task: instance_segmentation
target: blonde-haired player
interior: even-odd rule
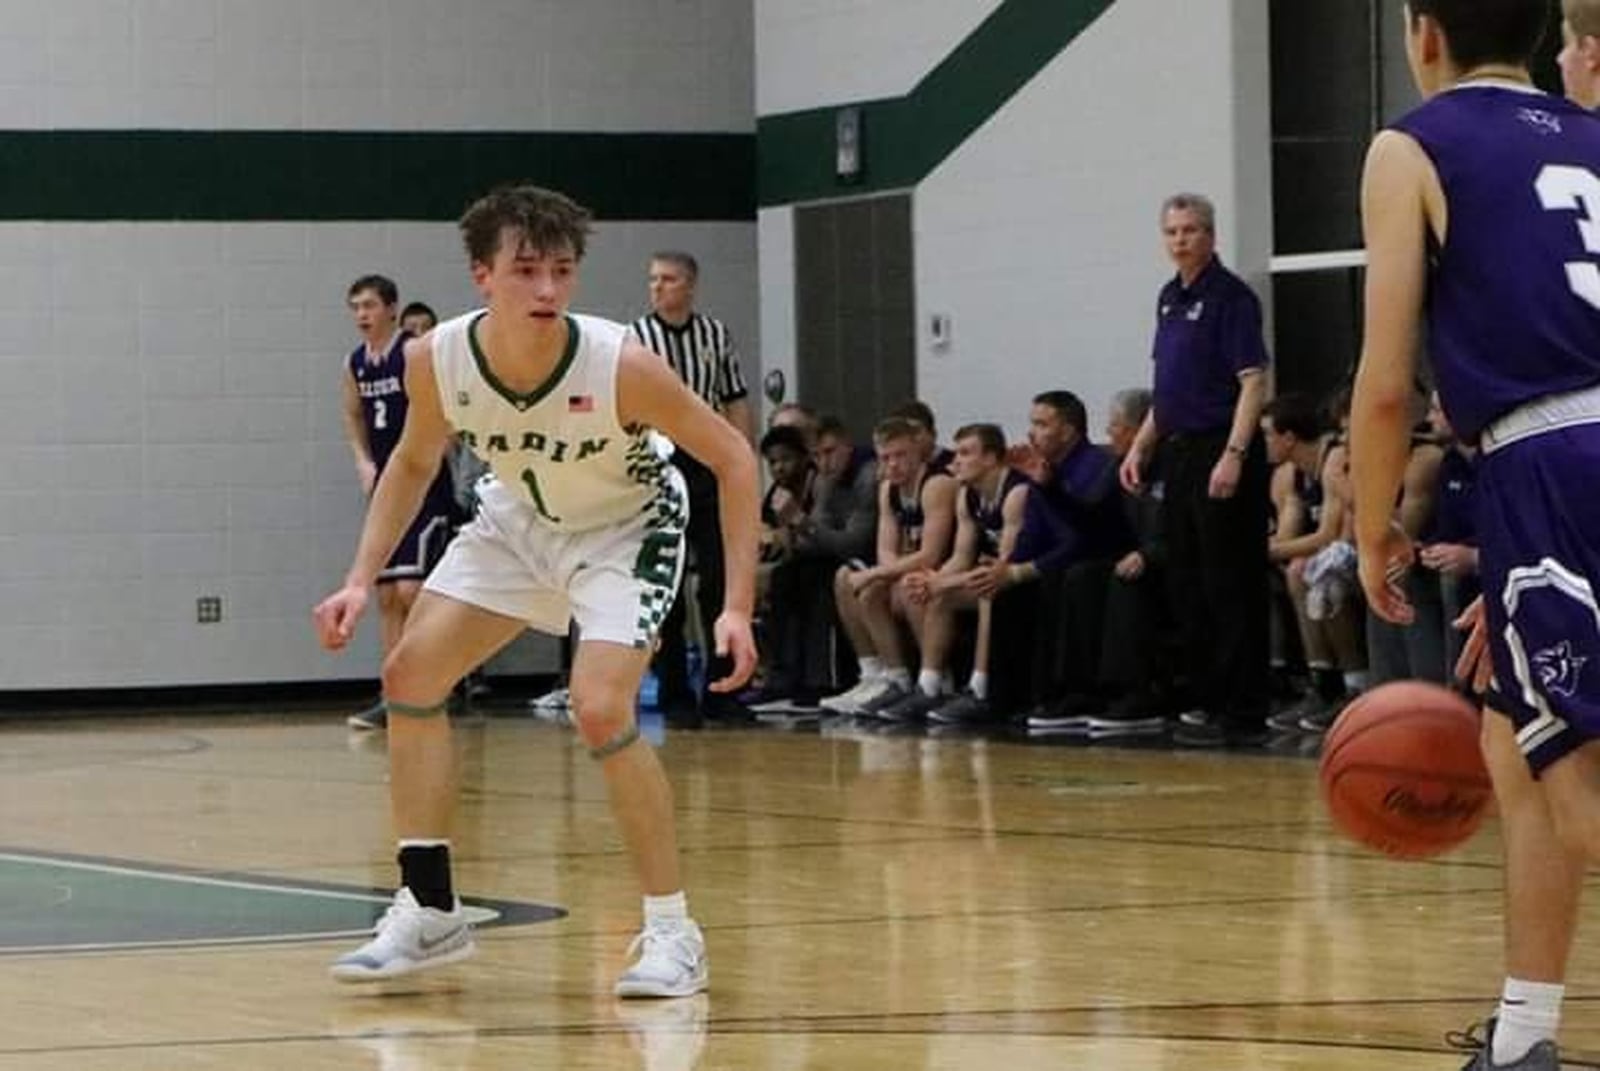
[[[1563,20],[1561,30],[1563,45],[1558,57],[1565,95],[1580,106],[1592,110],[1600,108],[1600,0],[1562,0]]]

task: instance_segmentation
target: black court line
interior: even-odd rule
[[[1452,898],[1502,894],[1499,885],[1485,888],[1359,893],[1334,897],[1319,895],[1299,896],[1222,897],[1169,901],[1116,902],[1006,908],[978,911],[956,911],[842,916],[835,918],[810,918],[739,923],[704,923],[701,927],[706,934],[814,928],[930,923],[957,919],[972,922],[1029,916],[1067,916],[1121,912],[1180,911],[1215,908],[1231,908],[1343,903],[1370,901]],[[566,930],[559,933],[528,929],[513,935],[520,940],[566,940],[629,937],[637,930]]]
[[[1445,998],[1389,1001],[1220,1005],[1089,1006],[1084,1007],[961,1012],[914,1012],[877,1015],[854,1013],[831,1015],[711,1018],[707,1021],[706,1036],[757,1036],[769,1034],[803,1034],[814,1036],[933,1037],[949,1036],[1142,1041],[1165,1043],[1269,1046],[1277,1048],[1408,1054],[1463,1054],[1447,1046],[1398,1043],[1379,1043],[1275,1034],[1132,1031],[1105,1031],[1032,1026],[1013,1030],[949,1020],[1022,1017],[1140,1011],[1177,1013],[1357,1006],[1443,1007],[1482,1002],[1482,998]],[[27,1055],[217,1049],[265,1045],[289,1045],[356,1042],[363,1034],[306,1033],[242,1037],[0,1048],[0,1055]],[[546,1037],[603,1037],[629,1033],[631,1025],[620,1020],[607,1022],[573,1022],[484,1027],[464,1023],[458,1028],[387,1032],[384,1036],[396,1039],[429,1040],[464,1038],[495,1040]],[[1563,1067],[1600,1068],[1599,1063],[1565,1054]],[[941,1023],[940,1029],[912,1027],[918,1022]],[[1593,1001],[1594,997],[1568,997],[1574,1003]]]

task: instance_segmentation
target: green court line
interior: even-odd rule
[[[906,96],[856,102],[759,117],[757,133],[759,203],[763,207],[912,187],[932,172],[1109,7],[1114,0],[1005,0]],[[862,111],[863,170],[858,182],[842,182],[835,174],[835,128],[837,112],[853,105]]]

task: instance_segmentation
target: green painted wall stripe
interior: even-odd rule
[[[321,221],[398,220],[453,221],[473,198],[503,181],[529,180],[567,192],[608,220],[745,221],[755,215],[755,137],[749,134],[445,133],[396,132],[0,130],[0,219],[62,221],[112,220]]]
[[[804,111],[764,116],[758,120],[758,196],[763,207],[865,192],[910,187],[926,177],[1112,4],[1113,0],[1003,0],[999,7],[907,95],[899,98],[852,102]],[[864,167],[861,181],[842,184],[835,176],[835,116],[853,102],[863,110]]]

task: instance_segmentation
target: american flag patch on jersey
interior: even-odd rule
[[[594,400],[592,395],[583,394],[581,395],[570,395],[568,399],[568,412],[587,413],[594,411]]]

